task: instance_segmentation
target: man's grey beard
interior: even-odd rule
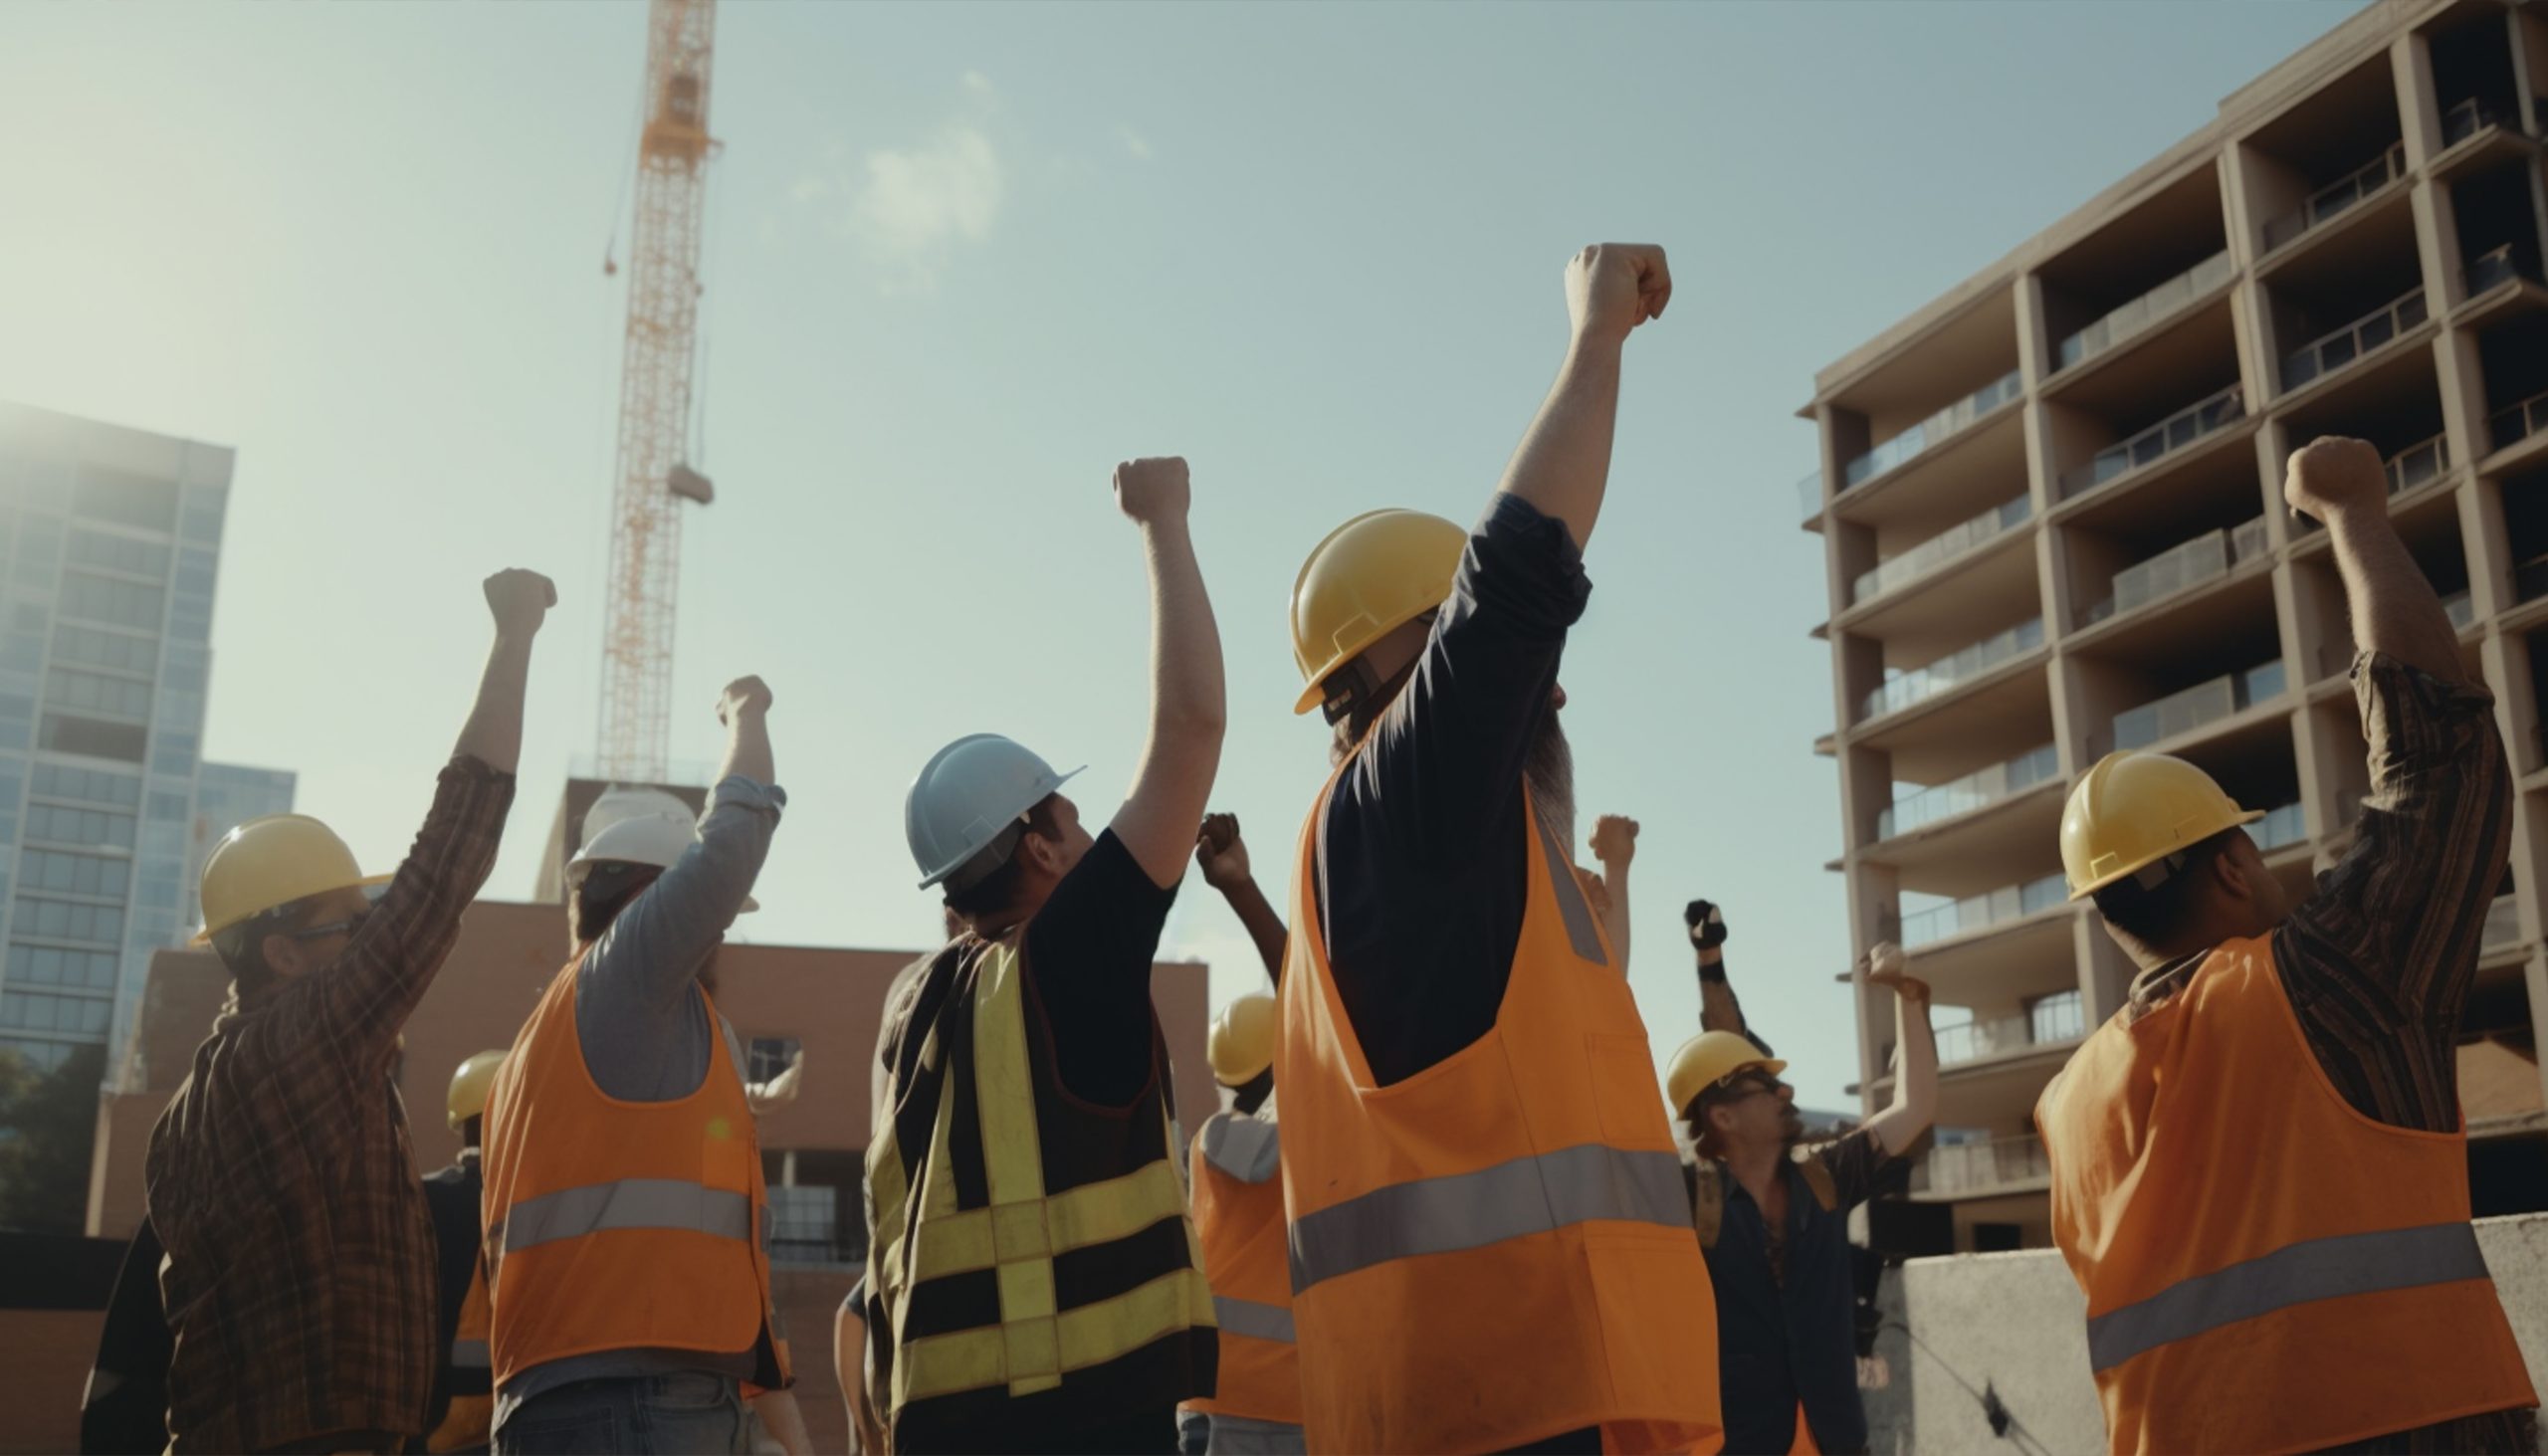
[[[1539,815],[1571,859],[1576,852],[1576,806],[1572,752],[1555,709],[1550,710],[1526,756],[1525,772]]]

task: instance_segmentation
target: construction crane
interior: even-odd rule
[[[716,0],[651,0],[642,122],[638,149],[612,520],[612,544],[602,665],[598,775],[618,782],[655,783],[666,778],[683,501],[711,504],[714,487],[690,465],[689,452],[708,163],[717,149],[709,124]]]

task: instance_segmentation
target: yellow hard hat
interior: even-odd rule
[[[1294,711],[1303,715],[1323,704],[1323,682],[1398,627],[1446,601],[1468,533],[1444,518],[1407,510],[1389,509],[1360,515],[1333,531],[1314,548],[1299,571],[1289,604],[1295,660],[1307,683]]]
[[[1741,1071],[1756,1069],[1776,1078],[1789,1065],[1783,1060],[1764,1056],[1752,1040],[1735,1031],[1713,1030],[1687,1041],[1675,1054],[1666,1084],[1673,1114],[1677,1117],[1702,1093]]]
[[[2224,831],[2263,819],[2263,813],[2243,810],[2205,770],[2179,757],[2142,752],[2113,752],[2084,774],[2068,797],[2060,827],[2060,848],[2072,902]]]
[[[1239,997],[1221,1010],[1210,1026],[1207,1045],[1207,1059],[1216,1081],[1227,1087],[1240,1087],[1265,1072],[1272,1064],[1279,1031],[1278,1001],[1271,995],[1256,993]]]
[[[490,1050],[474,1054],[459,1065],[453,1076],[447,1096],[447,1122],[452,1132],[459,1133],[468,1119],[484,1114],[492,1084],[509,1054],[505,1050]]]
[[[213,850],[202,872],[199,896],[205,921],[197,942],[266,912],[323,893],[385,883],[389,876],[363,876],[349,847],[321,821],[305,815],[283,814],[252,819],[231,830]]]

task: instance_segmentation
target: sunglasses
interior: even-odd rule
[[[341,934],[349,936],[358,930],[368,917],[368,911],[339,921],[283,933],[288,938],[298,941],[308,941]]]

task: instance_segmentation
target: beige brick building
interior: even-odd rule
[[[2460,1061],[2479,1212],[2548,1205],[2548,1129],[2535,1029],[2548,1013],[2548,5],[2490,0],[2383,0],[2226,100],[2212,122],[2020,247],[1819,374],[1809,406],[1823,464],[1801,485],[1805,525],[1824,538],[1836,729],[1816,745],[1840,764],[1842,855],[1853,941],[1898,938],[1937,993],[1942,1075],[1939,1143],[1914,1175],[1914,1199],[1951,1205],[1959,1249],[2046,1242],[2043,1154],[2029,1120],[2035,1097],[2084,1032],[2117,1009],[2131,969],[2087,913],[2064,902],[2055,833],[2066,786],[2108,750],[2149,746],[2193,758],[2268,819],[2251,831],[2295,894],[2341,849],[2368,777],[2346,669],[2354,648],[2324,535],[2280,507],[2281,460],[2300,442],[2330,432],[2370,438],[2390,460],[2394,519],[2460,625],[2467,662],[2492,687],[2519,784],[2512,867],[2490,919]],[[1889,1094],[1890,998],[1859,1006],[1860,1087],[1872,1103]]]

